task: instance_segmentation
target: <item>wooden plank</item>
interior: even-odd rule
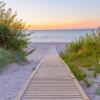
[[[79,95],[32,95],[34,96],[30,95],[26,95],[23,97],[28,98],[81,98],[81,96]],[[82,98],[82,100],[83,100],[83,99]],[[84,100],[85,100],[85,99],[84,98]]]
[[[31,84],[75,84],[71,81],[32,81]]]
[[[46,95],[64,95],[62,96],[71,95],[79,95],[81,97],[78,91],[26,91],[25,95],[33,95],[31,96],[36,95],[43,95],[41,96]]]
[[[77,90],[78,91],[76,87],[74,86],[75,87],[71,87],[59,86],[61,87],[57,86],[52,86],[46,87],[48,86],[41,86],[43,87],[39,86],[31,86],[31,84],[28,88],[28,90],[35,90],[33,91],[38,90],[74,90],[72,91]]]
[[[82,98],[23,98],[23,100],[82,100]]]
[[[74,100],[75,99],[76,100],[76,98],[81,98],[81,100],[84,100],[79,96],[69,96],[71,95],[67,96],[63,96],[59,95],[60,96],[56,95],[58,96],[54,95],[50,96],[49,95],[43,96],[37,95],[39,96],[25,96],[24,95],[23,100],[26,99],[28,100],[31,99],[35,100],[38,99],[36,100],[40,99],[38,100],[45,99],[45,100],[52,99],[50,100],[54,99],[59,100],[60,99],[61,100],[65,99],[72,100],[73,99]]]
[[[48,90],[46,91],[51,90],[56,90],[57,91],[62,90],[65,91],[63,90],[67,91],[65,90],[72,91],[79,91],[74,87],[69,87],[67,88],[63,87],[57,88],[59,87],[49,87],[51,88],[43,87],[44,88],[40,87],[30,87],[26,90],[31,91],[33,90],[36,91]]]

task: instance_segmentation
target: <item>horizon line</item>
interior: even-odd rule
[[[49,31],[50,30],[95,30],[99,27],[95,28],[75,28],[63,29],[27,29],[30,30],[35,30],[33,31],[41,30],[39,31],[45,30]]]

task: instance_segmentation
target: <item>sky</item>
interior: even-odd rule
[[[7,3],[7,7],[10,7],[16,11],[17,11],[18,15],[18,18],[24,19],[22,20],[26,22],[26,23],[31,24],[31,29],[69,29],[86,28],[98,28],[96,27],[100,26],[100,0],[5,0]]]

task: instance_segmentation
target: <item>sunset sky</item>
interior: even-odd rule
[[[22,19],[29,24],[31,24],[31,28],[34,29],[70,29],[75,28],[73,29],[80,28],[95,28],[99,26],[100,26],[100,0],[4,0],[7,2],[7,6],[12,8],[16,11],[18,12],[18,17]]]

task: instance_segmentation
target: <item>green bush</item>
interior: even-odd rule
[[[0,3],[0,47],[5,48],[3,49],[17,51],[21,50],[27,46],[28,40],[27,36],[31,35],[28,33],[29,34],[25,34],[26,25],[25,24],[23,21],[17,18],[17,14],[14,12],[13,11],[11,8],[6,9],[6,3],[2,1]]]
[[[66,52],[65,53],[61,53],[61,56],[62,58],[68,65],[73,74],[75,75],[78,80],[83,80],[85,84],[87,87],[91,86],[92,83],[87,79],[87,76],[83,69],[87,70],[86,69],[86,68],[88,69],[92,69],[93,71],[93,76],[96,77],[97,73],[100,73],[100,63],[99,65],[100,59],[100,34],[94,34],[90,35],[88,34],[68,44],[66,48]]]
[[[27,30],[26,25],[23,21],[17,18],[17,14],[16,12],[12,12],[14,11],[10,8],[7,9],[6,4],[4,1],[0,1],[0,47],[3,48],[0,52],[4,52],[2,53],[0,53],[0,61],[1,67],[4,65],[9,64],[11,62],[11,58],[10,60],[11,56],[9,55],[10,51],[13,56],[13,61],[17,61],[18,62],[26,59],[26,55],[28,55],[23,51],[24,47],[25,49],[27,45],[29,40],[28,38],[30,35],[30,33],[27,33],[26,35],[25,30]],[[7,53],[8,51],[8,55]]]
[[[2,68],[6,65],[12,62],[12,59],[13,57],[11,53],[1,48],[0,49],[0,70]]]
[[[79,81],[80,81],[86,78],[87,74],[84,72],[79,69],[81,68],[79,68],[73,64],[71,63],[67,63],[71,71]]]
[[[72,42],[67,45],[66,52],[62,54],[67,62],[69,62],[75,65],[75,66],[88,68],[91,67],[92,67],[99,63],[100,59],[100,35],[96,34],[97,35],[93,35],[95,34],[91,35],[88,34],[86,35],[82,37],[81,37],[75,41]],[[100,73],[99,69],[100,67],[95,67],[94,70],[98,69],[99,74]]]
[[[100,72],[100,64],[95,64],[93,70],[93,76],[96,77],[98,72],[99,74]]]
[[[16,62],[20,63],[21,61],[25,61],[26,59],[27,53],[23,51],[19,50],[21,51],[18,51],[14,52],[14,58]]]
[[[93,76],[95,79],[97,75],[96,71],[93,71]]]
[[[70,69],[74,75],[75,75],[78,80],[82,80],[87,76],[86,73],[82,72],[78,67],[72,64],[68,64]]]
[[[96,64],[94,67],[94,71],[97,73],[100,73],[100,64]]]

